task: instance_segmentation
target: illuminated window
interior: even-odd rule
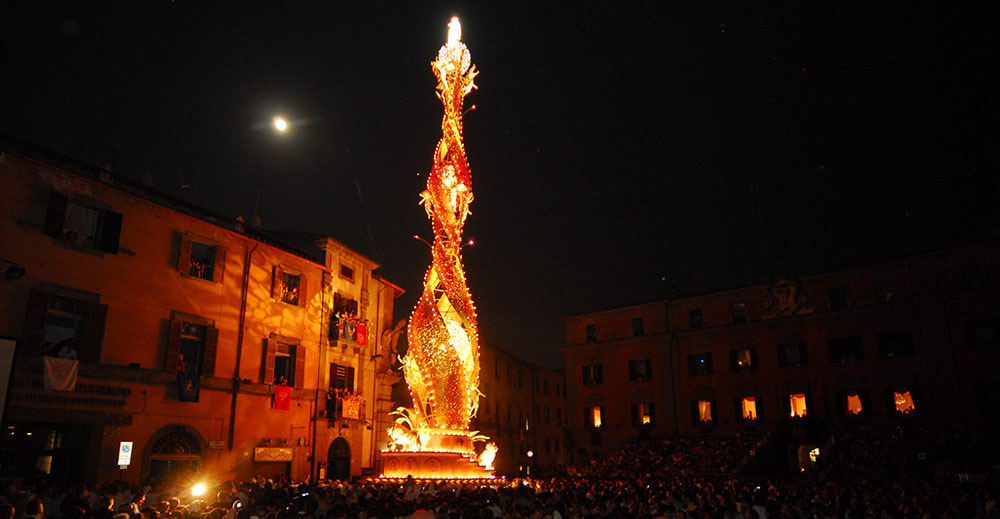
[[[731,305],[731,310],[732,320],[733,324],[741,324],[747,322],[747,316],[746,307],[745,303],[736,303]]]
[[[64,242],[94,250],[117,254],[122,224],[122,214],[96,207],[97,203],[72,201],[65,195],[52,191],[50,197],[46,218],[43,230],[45,234],[58,238]]]
[[[756,348],[743,348],[743,349],[730,350],[731,371],[736,372],[749,371],[757,369],[757,355]]]
[[[339,293],[334,293],[334,304],[330,319],[329,338],[334,340],[342,338],[346,340],[358,342],[367,341],[365,336],[367,329],[358,322],[358,305],[357,301]]]
[[[583,372],[582,376],[584,385],[599,385],[603,383],[603,366],[600,364],[596,364],[592,365],[583,366]]]
[[[180,251],[178,259],[178,269],[183,275],[215,282],[221,282],[225,259],[225,248],[206,239],[201,239],[185,234],[181,236]]]
[[[286,385],[292,387],[301,387],[304,377],[304,363],[298,350],[297,340],[273,335],[273,337],[267,340],[266,352],[265,377],[264,382],[276,385]]]
[[[790,417],[801,417],[806,416],[807,410],[806,395],[802,393],[789,395],[790,411]]]
[[[757,412],[756,401],[754,397],[745,397],[741,399],[741,416],[744,421],[756,421],[758,416]]]
[[[305,277],[299,273],[291,270],[287,271],[282,266],[274,266],[273,270],[271,294],[274,299],[290,305],[299,306],[305,302],[306,282]]]
[[[632,404],[632,425],[636,428],[653,425],[654,421],[653,407],[653,403],[641,403],[637,404]]]
[[[602,424],[602,407],[596,406],[590,407],[585,409],[586,417],[586,425],[591,428],[597,429],[601,428]]]
[[[214,321],[197,316],[175,312],[169,324],[169,329],[167,349],[167,363],[166,370],[171,371],[183,371],[188,375],[196,378],[203,374],[214,375],[215,359],[218,341],[218,330],[214,325]]]
[[[863,410],[861,398],[859,394],[856,393],[852,394],[846,394],[846,411],[848,415],[859,415]]]
[[[893,392],[894,404],[896,412],[903,414],[908,414],[916,410],[910,390],[907,390],[902,392]]]
[[[703,424],[710,424],[713,420],[712,409],[712,405],[711,401],[705,400],[700,400],[696,402],[697,417],[697,421]]]
[[[629,361],[629,381],[646,381],[651,380],[651,359],[643,359],[641,360],[635,360]]]
[[[712,358],[711,353],[701,353],[688,355],[688,367],[689,375],[693,377],[710,375],[713,373]]]

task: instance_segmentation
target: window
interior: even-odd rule
[[[603,383],[603,366],[600,364],[596,364],[592,365],[583,366],[583,372],[582,377],[584,385],[599,385]]]
[[[75,350],[76,359],[86,362],[98,362],[100,358],[107,309],[106,305],[99,304],[99,295],[58,286],[45,284],[29,296],[22,337],[22,343],[31,355],[48,355],[57,356],[64,350],[67,357],[71,356],[70,350]]]
[[[181,235],[180,250],[178,260],[178,270],[182,275],[221,283],[226,254],[225,248],[208,240],[195,237],[187,234]]]
[[[803,417],[807,415],[807,402],[806,395],[803,393],[789,394],[790,417]]]
[[[908,415],[914,412],[916,409],[913,396],[911,390],[907,389],[897,390],[892,392],[894,409],[896,413],[903,415]]]
[[[586,342],[597,342],[596,325],[587,325],[585,330],[586,332]]]
[[[336,392],[354,394],[354,367],[350,366],[344,366],[331,362],[330,365],[330,387]]]
[[[644,322],[642,317],[637,317],[632,319],[632,330],[633,336],[638,337],[644,335]]]
[[[831,363],[849,363],[862,361],[864,357],[861,336],[852,336],[850,337],[831,338],[828,344]]]
[[[690,326],[693,329],[698,329],[704,326],[703,314],[703,310],[699,308],[689,310],[689,314]]]
[[[631,405],[632,417],[632,425],[634,428],[647,427],[653,426],[654,422],[654,407],[652,403],[639,403]]]
[[[339,273],[341,278],[343,278],[352,282],[354,281],[354,269],[348,266],[341,264]]]
[[[182,367],[185,373],[190,377],[198,378],[202,375],[214,376],[215,368],[215,361],[218,339],[218,330],[214,325],[214,321],[197,316],[174,311],[169,324],[168,342],[165,370],[170,371],[181,371]]]
[[[1000,335],[996,332],[1000,326],[1000,320],[990,319],[985,319],[965,323],[966,341],[968,348],[974,350],[994,350],[1000,348]]]
[[[544,421],[547,426],[551,423],[551,419],[550,410],[548,406],[547,406],[545,407],[544,408]]]
[[[849,304],[849,293],[847,285],[838,285],[828,289],[828,296],[831,310],[842,310],[848,308]]]
[[[739,410],[740,408],[740,420],[747,422],[755,422],[758,420],[757,399],[751,395],[740,399]]]
[[[777,348],[778,360],[779,367],[783,368],[802,367],[807,365],[807,347],[805,342],[798,342],[800,343],[779,344]]]
[[[585,426],[594,429],[600,429],[602,426],[603,407],[597,406],[585,408]]]
[[[708,400],[698,400],[693,403],[693,416],[695,424],[706,425],[710,425],[713,421],[713,411],[714,405],[712,401]]]
[[[293,387],[301,387],[304,382],[305,350],[299,346],[299,340],[295,338],[284,337],[276,334],[271,334],[270,338],[265,340],[265,357],[263,379],[264,383],[281,383]]]
[[[731,310],[732,320],[733,324],[741,324],[747,322],[747,318],[746,307],[745,303],[736,303],[731,306]]]
[[[643,359],[641,360],[635,360],[629,361],[629,381],[647,381],[652,379],[651,372],[651,359]]]
[[[695,377],[711,375],[713,373],[712,358],[711,353],[704,353],[700,354],[694,354],[688,355],[688,368],[689,376]]]
[[[286,271],[282,266],[273,266],[272,288],[271,293],[273,298],[284,303],[295,306],[304,306],[307,299],[306,294],[306,278],[298,272],[290,270]]]
[[[731,370],[735,372],[754,371],[758,369],[757,354],[756,348],[743,348],[730,350],[730,358]]]
[[[877,334],[876,338],[878,353],[880,357],[885,359],[901,357],[912,357],[914,353],[914,347],[912,335],[909,331],[901,331],[899,332],[890,332]]]
[[[43,230],[45,234],[59,239],[64,242],[93,250],[117,254],[118,250],[122,221],[122,214],[99,208],[96,202],[89,204],[81,201],[71,200],[65,195],[52,190],[50,198]]]
[[[861,414],[863,410],[863,406],[861,397],[859,393],[855,391],[856,392],[848,392],[844,395],[845,403],[845,411],[847,415],[856,416]]]
[[[517,382],[516,386],[519,390],[523,388],[523,373],[520,369],[518,370],[517,371]]]
[[[327,337],[332,340],[343,339],[356,342],[362,345],[367,345],[367,328],[365,322],[358,319],[358,303],[354,300],[335,292],[333,310],[330,317],[330,324]]]
[[[543,382],[543,392],[548,395],[550,391],[548,379],[544,379]]]
[[[499,360],[495,358],[494,363],[495,379],[499,379],[500,375]]]

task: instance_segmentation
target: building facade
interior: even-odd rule
[[[544,476],[558,466],[566,463],[568,451],[567,442],[567,416],[565,382],[562,372],[537,366],[519,359],[494,344],[480,340],[480,399],[478,413],[471,426],[496,442],[499,449],[495,463],[496,473],[507,477]]]
[[[403,290],[374,273],[379,265],[328,236],[310,237],[304,247],[263,233],[184,202],[114,177],[107,172],[10,140],[0,149],[0,260],[19,268],[19,276],[0,279],[0,336],[16,342],[0,446],[3,476],[21,476],[40,471],[62,479],[90,481],[160,479],[190,472],[226,477],[287,475],[295,479],[356,476],[373,471],[390,402],[390,386],[399,379],[390,371],[394,300]]]
[[[996,422],[1000,401],[995,367],[1000,360],[1000,243],[992,243],[922,255],[887,264],[791,280],[782,278],[770,284],[668,301],[661,301],[567,317],[565,353],[572,429],[578,440],[574,454],[578,462],[644,435],[790,431],[801,437],[864,424],[889,426],[912,421],[949,426],[974,427]]]

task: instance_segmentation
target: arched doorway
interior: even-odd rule
[[[201,468],[202,443],[196,434],[183,425],[173,425],[164,428],[152,437],[151,447],[149,451],[149,476],[161,481],[174,479],[195,473]]]
[[[350,445],[344,438],[338,437],[329,446],[327,455],[328,479],[337,480],[348,480],[350,477],[351,455]]]

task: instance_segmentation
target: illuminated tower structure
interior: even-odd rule
[[[390,450],[383,454],[383,477],[464,478],[491,478],[496,445],[490,441],[477,458],[472,442],[488,439],[468,429],[470,420],[477,412],[479,397],[479,346],[475,309],[467,285],[461,257],[463,227],[472,201],[471,176],[462,141],[462,118],[464,99],[475,87],[474,80],[477,73],[466,45],[461,42],[461,26],[456,16],[449,23],[448,40],[431,64],[438,81],[436,91],[444,107],[441,138],[436,147],[426,190],[419,196],[433,227],[432,262],[425,276],[422,294],[411,315],[408,327],[409,350],[403,360],[403,371],[413,402],[413,408],[398,410],[399,417],[388,431]]]

